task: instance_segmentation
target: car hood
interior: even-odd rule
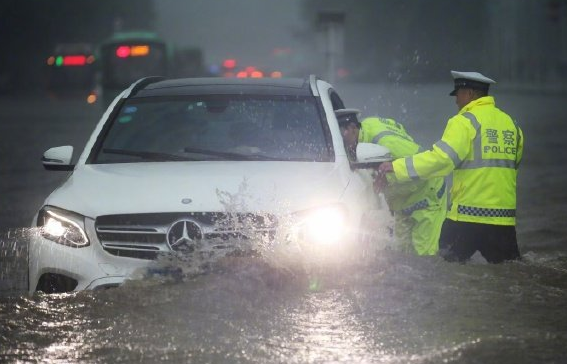
[[[110,214],[145,213],[154,212],[231,211],[245,211],[283,213],[300,210],[323,204],[339,202],[344,191],[349,182],[349,170],[348,165],[340,167],[338,163],[289,162],[255,162],[179,162],[79,165],[68,179],[46,199],[45,204],[56,206],[92,217]]]

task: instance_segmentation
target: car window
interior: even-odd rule
[[[92,161],[98,163],[137,162],[152,160],[270,160],[295,161],[327,161],[331,160],[329,143],[323,128],[322,120],[314,98],[304,97],[256,97],[237,95],[221,95],[217,96],[195,96],[179,98],[152,98],[127,100],[115,117]]]
[[[329,92],[330,99],[333,107],[333,110],[344,109],[345,107],[344,103],[337,93],[331,89]]]

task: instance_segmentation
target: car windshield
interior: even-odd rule
[[[321,116],[314,98],[304,97],[277,96],[263,97],[236,95],[170,97],[129,99],[113,119],[91,163],[115,163],[155,161],[217,161],[221,160],[240,161],[332,161],[331,149]]]

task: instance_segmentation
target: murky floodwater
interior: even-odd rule
[[[56,295],[26,295],[9,288],[24,285],[25,229],[15,229],[0,239],[0,288],[4,293],[0,298],[0,362],[107,363],[111,362],[304,363],[350,362],[355,363],[567,363],[567,228],[564,223],[567,207],[566,173],[563,167],[567,161],[564,151],[566,127],[563,96],[548,95],[536,99],[531,95],[505,94],[498,100],[520,120],[526,136],[526,150],[518,185],[518,235],[523,261],[490,266],[477,256],[469,264],[447,263],[437,257],[416,257],[383,250],[373,259],[331,270],[309,271],[273,264],[261,258],[237,258],[224,260],[202,274],[190,275],[180,280],[164,281],[158,278],[132,282],[115,289]],[[455,111],[433,111],[436,100],[447,93],[444,86],[432,92],[389,94],[388,100],[424,99],[414,106],[408,101],[407,123],[410,131],[425,138],[438,136],[441,131],[417,127],[421,116],[438,120],[441,130],[446,116]],[[371,109],[382,101],[365,99],[366,93],[360,90],[350,98]]]
[[[204,274],[191,276],[175,281],[156,278],[132,282],[114,289],[53,295],[38,294],[5,296],[0,301],[0,362],[38,361],[107,363],[112,362],[269,362],[292,363],[320,362],[426,363],[453,362],[488,363],[554,363],[567,362],[567,313],[567,253],[525,253],[523,261],[498,265],[487,265],[479,256],[470,264],[447,263],[437,257],[420,258],[383,250],[377,257],[360,264],[313,272],[273,267],[261,258],[232,258],[221,261]]]

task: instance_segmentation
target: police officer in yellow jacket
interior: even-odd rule
[[[389,206],[394,215],[395,224],[394,229],[397,246],[403,251],[415,253],[419,255],[435,255],[438,251],[438,245],[441,228],[446,215],[446,198],[444,178],[440,177],[427,180],[420,180],[401,183],[390,183],[383,190]],[[359,136],[359,142],[374,143],[387,147],[390,151],[393,158],[400,158],[410,156],[419,152],[421,148],[406,131],[404,127],[393,119],[378,117],[369,117],[362,121]]]
[[[489,86],[496,82],[479,73],[451,71],[454,81],[454,90],[449,94],[456,97],[456,103],[459,109],[458,114],[449,119],[441,140],[435,143],[430,150],[382,164],[379,171],[383,174],[393,171],[398,181],[408,181],[446,176],[453,171],[453,184],[451,190],[451,205],[442,228],[440,240],[440,254],[448,261],[466,261],[478,250],[489,263],[497,263],[520,258],[515,228],[516,206],[516,184],[518,168],[523,154],[523,133],[511,117],[496,107],[494,98],[488,95]]]

